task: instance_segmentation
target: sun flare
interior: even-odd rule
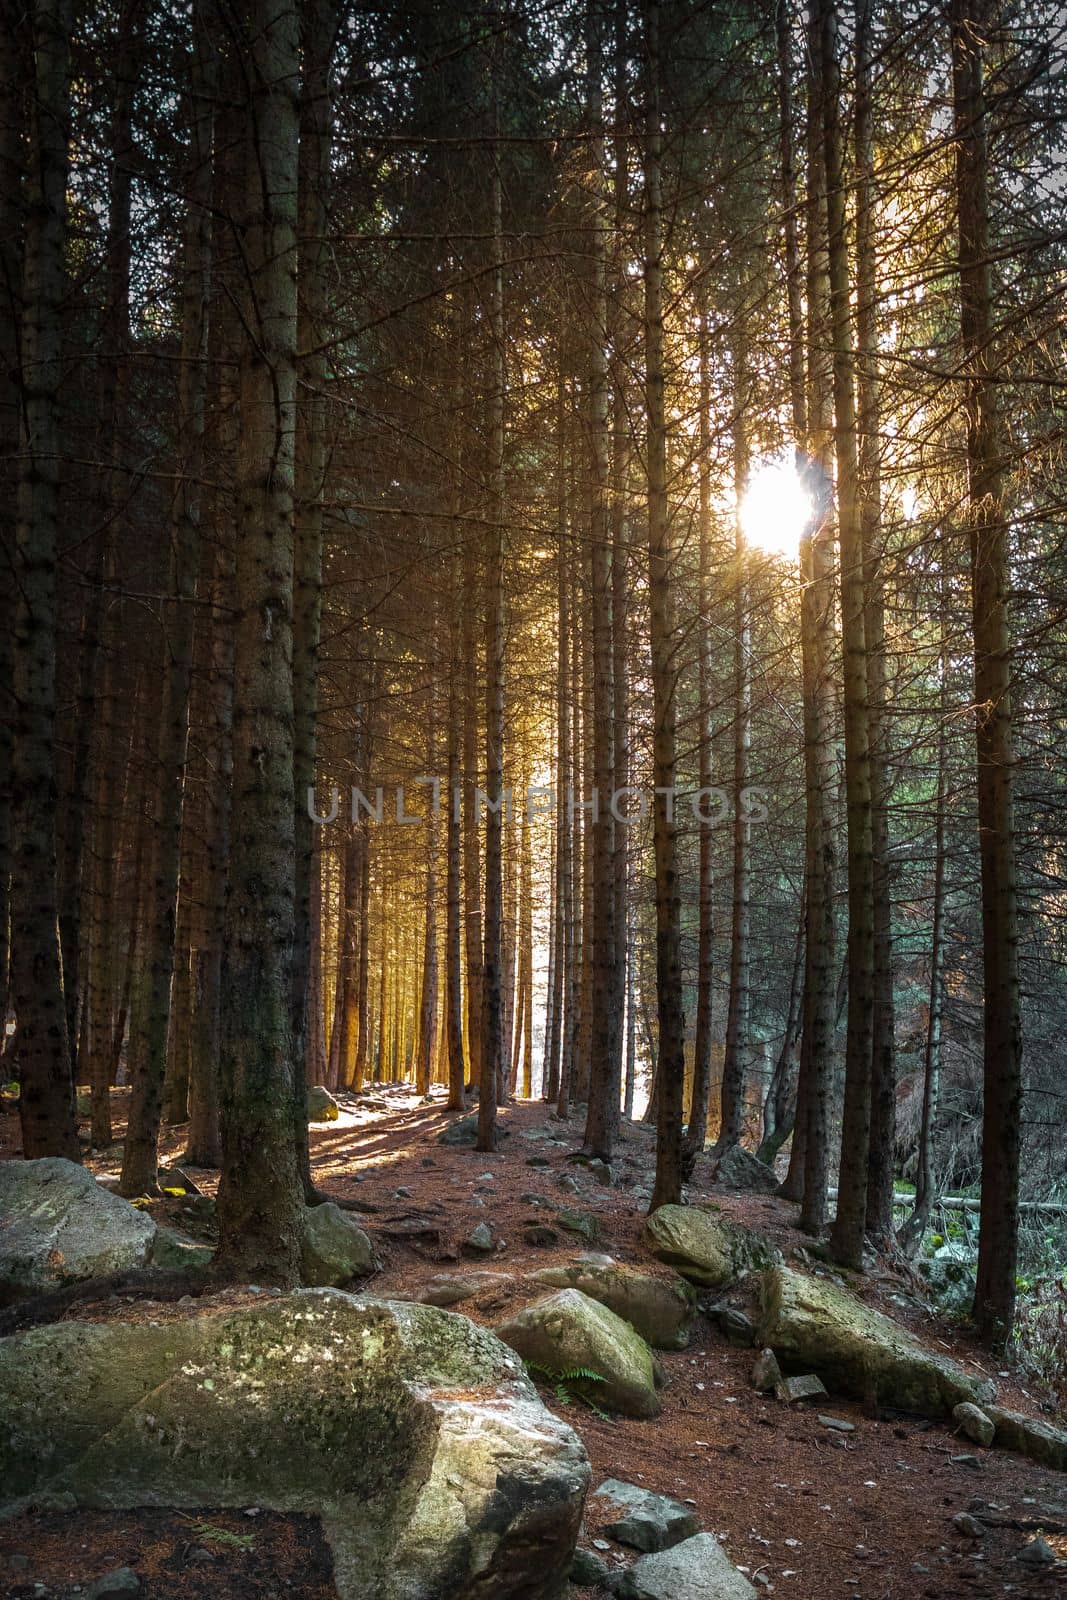
[[[796,559],[801,538],[812,512],[811,498],[791,459],[778,457],[757,464],[751,473],[740,504],[741,528],[747,543],[769,555]]]

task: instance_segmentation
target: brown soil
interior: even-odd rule
[[[855,1424],[855,1433],[836,1434],[818,1423],[815,1409],[789,1408],[754,1393],[747,1381],[753,1352],[729,1346],[710,1317],[701,1315],[688,1350],[661,1355],[667,1379],[661,1416],[654,1421],[603,1420],[577,1402],[563,1407],[549,1390],[544,1400],[580,1432],[593,1464],[593,1484],[614,1475],[687,1501],[762,1591],[801,1600],[942,1600],[1010,1594],[1014,1600],[1044,1600],[1067,1589],[1067,1567],[1032,1574],[1016,1558],[1037,1526],[1067,1526],[1067,1478],[997,1450],[982,1452],[941,1425],[830,1399],[822,1410]],[[652,1265],[641,1243],[643,1206],[632,1193],[650,1174],[653,1155],[650,1131],[627,1125],[615,1166],[617,1185],[601,1188],[566,1158],[580,1143],[580,1122],[553,1123],[540,1103],[519,1103],[502,1112],[500,1150],[492,1156],[438,1144],[435,1137],[450,1120],[438,1101],[427,1105],[405,1090],[374,1090],[378,1105],[348,1104],[339,1122],[312,1128],[313,1159],[319,1185],[339,1198],[358,1199],[379,1208],[361,1220],[376,1240],[383,1268],[362,1286],[373,1295],[415,1296],[428,1277],[466,1259],[507,1272],[512,1279],[455,1308],[488,1326],[531,1293],[522,1273],[572,1258],[586,1243],[561,1231],[548,1249],[524,1244],[523,1227],[532,1222],[552,1225],[552,1213],[519,1198],[532,1193],[596,1216],[601,1231],[596,1246],[623,1260]],[[203,1512],[195,1520],[254,1535],[250,1551],[207,1542],[178,1514],[148,1510],[123,1514],[31,1512],[0,1526],[0,1594],[69,1593],[116,1565],[132,1566],[151,1600],[292,1595],[311,1600],[330,1595],[328,1556],[315,1523],[307,1518]],[[990,1372],[988,1357],[922,1305],[917,1283],[886,1272],[856,1280],[857,1290],[975,1368]],[[793,1228],[794,1208],[782,1200],[715,1192],[726,1213],[771,1235],[787,1256],[810,1243]],[[1004,1517],[1029,1526],[990,1528],[977,1542],[957,1534],[951,1518],[977,1500],[994,1504]],[[165,1318],[195,1314],[198,1307],[130,1301],[80,1308],[73,1315]],[[1044,1397],[1002,1373],[996,1377],[1002,1402],[1037,1414]],[[478,1222],[488,1222],[501,1245],[489,1257],[467,1258],[462,1242]],[[179,1197],[164,1197],[153,1210],[190,1233],[198,1232]],[[0,1116],[0,1155],[17,1154],[17,1118]],[[244,1286],[210,1298],[217,1305],[253,1300]],[[181,1158],[181,1129],[164,1143],[164,1160]],[[564,1147],[527,1137],[545,1128],[568,1141]],[[564,1193],[557,1182],[564,1172],[578,1179],[581,1194]],[[88,1161],[96,1171],[118,1171],[116,1155]],[[27,1555],[32,1565],[12,1579],[10,1555]],[[1051,1532],[1047,1541],[1067,1560],[1067,1535]],[[591,1501],[583,1543],[600,1535]],[[205,1193],[214,1190],[214,1173],[189,1174]],[[202,1547],[215,1559],[189,1566],[189,1550]],[[603,1555],[614,1564],[629,1558],[615,1545]]]

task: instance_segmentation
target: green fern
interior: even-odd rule
[[[580,1400],[602,1420],[611,1421],[609,1414],[598,1405],[591,1395],[584,1392],[583,1386],[606,1382],[604,1376],[592,1369],[577,1367],[559,1371],[531,1361],[525,1361],[524,1365],[528,1374],[535,1379],[539,1375],[552,1387],[561,1405],[568,1406],[576,1399]]]

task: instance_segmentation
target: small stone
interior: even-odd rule
[[[851,1433],[856,1431],[856,1426],[852,1422],[829,1415],[819,1414],[817,1420],[819,1424],[833,1431],[840,1433]]]
[[[95,1581],[86,1592],[87,1600],[121,1600],[121,1597],[138,1594],[141,1588],[140,1581],[135,1572],[130,1567],[121,1567]]]
[[[412,1197],[413,1191],[409,1186],[400,1186],[395,1191],[394,1197],[399,1199]]]
[[[751,1318],[737,1307],[722,1303],[712,1308],[712,1313],[716,1318],[729,1344],[735,1347],[749,1347],[755,1343],[755,1328]]]
[[[985,1529],[982,1523],[972,1515],[966,1512],[960,1512],[953,1516],[952,1524],[956,1531],[968,1538],[975,1539],[983,1538],[985,1534]]]
[[[952,1415],[957,1427],[967,1438],[984,1447],[990,1446],[993,1442],[995,1431],[995,1425],[989,1416],[978,1406],[969,1402],[961,1402],[954,1407]]]
[[[1036,1568],[1040,1568],[1055,1564],[1057,1558],[1053,1550],[1043,1537],[1037,1536],[1019,1553],[1018,1560],[1023,1564]]]
[[[464,1241],[463,1247],[468,1253],[483,1254],[492,1251],[494,1247],[494,1242],[491,1230],[487,1223],[478,1223]]]
[[[595,1549],[603,1551],[607,1551],[611,1549],[610,1541],[602,1538],[595,1538],[591,1541]]]
[[[576,1194],[580,1193],[580,1186],[577,1180],[569,1173],[561,1172],[555,1179],[556,1185],[559,1189],[567,1193]]]
[[[528,1167],[541,1169],[550,1167],[550,1163],[547,1158],[540,1156],[533,1156],[526,1159],[525,1163]]]
[[[523,1238],[525,1243],[535,1248],[551,1248],[559,1243],[559,1235],[551,1228],[543,1224],[530,1224],[523,1229]]]
[[[569,1232],[576,1233],[588,1242],[594,1241],[599,1233],[599,1223],[597,1218],[588,1213],[564,1208],[557,1213],[556,1221],[559,1226]]]
[[[600,1556],[591,1551],[576,1548],[569,1573],[570,1581],[580,1587],[601,1587],[610,1574],[610,1567]]]
[[[753,1388],[762,1393],[772,1392],[783,1381],[779,1364],[773,1351],[768,1348],[761,1350],[754,1363],[751,1374],[751,1381]]]
[[[957,1465],[966,1467],[972,1470],[981,1471],[982,1464],[976,1455],[964,1453],[951,1457],[951,1463]]]
[[[813,1374],[805,1374],[784,1379],[775,1387],[775,1394],[778,1399],[787,1402],[808,1399],[827,1397],[828,1392],[819,1377]]]
[[[602,1186],[610,1186],[613,1178],[611,1166],[606,1162],[600,1159],[594,1159],[589,1162],[586,1167],[587,1172],[595,1178],[596,1182]]]

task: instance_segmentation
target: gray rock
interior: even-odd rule
[[[0,1480],[11,1495],[63,1489],[82,1504],[112,1510],[139,1506],[246,1507],[319,1515],[334,1554],[334,1580],[341,1600],[467,1600],[477,1592],[501,1600],[529,1597],[531,1569],[542,1574],[546,1596],[561,1588],[569,1568],[588,1480],[588,1463],[575,1433],[546,1410],[514,1355],[489,1332],[449,1312],[419,1305],[364,1299],[326,1288],[258,1301],[255,1305],[161,1324],[63,1322],[0,1340],[0,1382],[6,1425],[0,1432]]]
[[[856,1425],[848,1420],[825,1414],[817,1414],[817,1421],[821,1425],[832,1431],[844,1434],[856,1432]]]
[[[754,1389],[762,1393],[772,1392],[783,1379],[779,1364],[772,1350],[766,1348],[761,1350],[753,1365],[750,1381]]]
[[[730,1344],[735,1347],[751,1347],[755,1342],[755,1325],[745,1312],[734,1306],[724,1304],[713,1309],[713,1313],[722,1331]]]
[[[611,1502],[610,1518],[600,1524],[600,1531],[609,1538],[646,1553],[668,1549],[699,1531],[699,1522],[692,1510],[673,1499],[616,1479],[608,1479],[595,1490],[596,1499]]]
[[[462,1117],[448,1124],[437,1136],[437,1143],[447,1146],[474,1146],[477,1138],[478,1120],[477,1112]]]
[[[586,1170],[595,1180],[599,1185],[607,1187],[611,1185],[613,1180],[612,1168],[608,1163],[600,1159],[596,1158],[586,1163]]]
[[[1019,1554],[1017,1559],[1023,1564],[1036,1569],[1045,1567],[1055,1564],[1057,1560],[1055,1552],[1045,1539],[1039,1536],[1028,1543]]]
[[[535,1248],[550,1248],[560,1243],[559,1236],[552,1228],[542,1224],[530,1224],[523,1228],[523,1238],[525,1243]]]
[[[1032,1418],[1018,1412],[985,1403],[983,1408],[995,1426],[995,1441],[998,1447],[1014,1451],[1055,1470],[1067,1472],[1067,1433],[1040,1419]]]
[[[776,1398],[787,1403],[801,1400],[827,1397],[827,1391],[821,1380],[815,1374],[805,1374],[782,1379],[775,1389]]]
[[[575,1550],[569,1574],[570,1581],[580,1587],[603,1587],[611,1574],[611,1568],[597,1553],[579,1548]]]
[[[476,1254],[483,1254],[491,1252],[495,1246],[492,1231],[487,1223],[478,1223],[463,1242],[463,1249],[469,1253]]]
[[[160,1268],[175,1269],[203,1267],[209,1265],[213,1259],[214,1250],[186,1237],[177,1231],[161,1225],[157,1229],[153,1242],[150,1257],[151,1264]]]
[[[157,1230],[154,1220],[126,1200],[100,1186],[86,1169],[65,1159],[48,1157],[30,1161],[14,1160],[0,1162],[0,1287],[9,1297],[47,1292],[74,1282],[142,1267],[148,1262]]]
[[[440,1274],[431,1279],[416,1298],[422,1303],[442,1308],[446,1308],[470,1298],[489,1289],[501,1286],[510,1282],[509,1275],[485,1269],[474,1269],[465,1273]]]
[[[957,1427],[966,1437],[974,1442],[986,1447],[992,1444],[995,1432],[995,1425],[989,1416],[978,1406],[970,1402],[962,1402],[954,1407],[952,1415]]]
[[[532,1156],[525,1159],[525,1163],[528,1167],[542,1169],[550,1167],[551,1163],[546,1157],[540,1156]]]
[[[568,1288],[522,1309],[517,1315],[496,1327],[495,1332],[527,1361],[552,1375],[582,1369],[596,1373],[601,1381],[590,1384],[590,1396],[601,1406],[641,1418],[658,1415],[661,1406],[656,1390],[654,1365],[649,1347],[630,1325],[605,1306],[576,1289]]]
[[[558,1226],[585,1239],[592,1243],[599,1235],[600,1227],[599,1221],[592,1213],[566,1208],[562,1208],[556,1214],[555,1221]]]
[[[741,1191],[770,1193],[778,1191],[779,1182],[772,1168],[749,1152],[741,1144],[733,1144],[719,1157],[714,1168],[713,1181],[723,1187]]]
[[[685,1277],[698,1285],[715,1286],[726,1284],[754,1265],[767,1265],[776,1254],[757,1234],[733,1224],[719,1214],[702,1208],[667,1205],[659,1208],[645,1221],[645,1235],[653,1254],[675,1268]]]
[[[138,1594],[141,1588],[140,1580],[130,1567],[120,1567],[98,1579],[85,1592],[87,1600],[120,1600],[120,1597]]]
[[[581,1192],[581,1186],[575,1177],[567,1172],[560,1172],[555,1179],[555,1184],[561,1191],[571,1194],[577,1194]]]
[[[338,1103],[328,1089],[322,1084],[307,1086],[307,1116],[309,1122],[332,1122],[338,1120],[340,1109]]]
[[[616,1592],[624,1600],[754,1600],[757,1591],[744,1575],[737,1570],[712,1534],[700,1533],[666,1551],[641,1557],[624,1577]]]
[[[786,1366],[814,1368],[832,1390],[866,1400],[871,1394],[877,1401],[901,1409],[939,1417],[965,1399],[982,1405],[991,1397],[992,1385],[980,1374],[970,1374],[944,1354],[932,1350],[907,1329],[865,1304],[844,1286],[779,1266],[767,1270],[763,1278],[761,1336]]]
[[[629,1323],[653,1348],[680,1349],[687,1345],[696,1309],[695,1295],[691,1286],[680,1277],[664,1278],[616,1263],[610,1258],[585,1254],[569,1265],[542,1269],[531,1275],[536,1282],[554,1287],[574,1287],[605,1305]]]
[[[986,1531],[984,1526],[976,1517],[966,1512],[961,1512],[954,1515],[951,1522],[957,1532],[971,1539],[980,1539],[984,1537]]]
[[[373,1246],[367,1234],[331,1201],[305,1209],[301,1263],[304,1282],[312,1286],[341,1286],[357,1276],[373,1269],[375,1262]]]

